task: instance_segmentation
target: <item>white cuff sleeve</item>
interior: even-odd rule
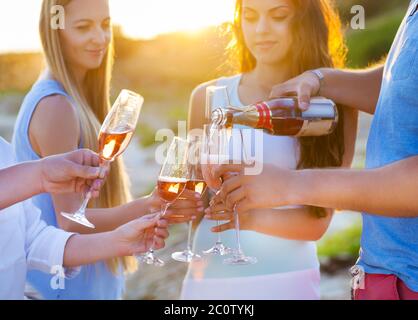
[[[31,201],[24,202],[24,207],[26,218],[26,252],[28,269],[36,269],[47,273],[51,273],[55,274],[64,270],[64,276],[73,277],[77,275],[81,268],[70,268],[66,270],[63,268],[64,252],[66,244],[69,238],[75,234],[69,233],[51,226],[47,226],[45,222],[40,217],[40,211],[37,207],[33,205]]]

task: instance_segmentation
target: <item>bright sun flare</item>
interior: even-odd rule
[[[142,37],[149,38],[161,33],[165,33],[175,31],[195,31],[203,27],[211,25],[216,25],[232,19],[234,0],[156,0],[152,1],[144,0],[111,0],[111,10],[115,23],[122,25],[127,35],[134,37]]]
[[[223,22],[232,20],[235,0],[110,0],[111,12],[114,23],[122,26],[124,31],[128,36],[136,38],[151,38],[159,34],[180,31],[195,31],[203,27],[219,24]],[[41,47],[38,34],[38,20],[42,0],[14,0],[12,1],[0,1],[0,30],[2,37],[0,44],[0,52],[15,51],[27,51],[40,50]],[[5,32],[12,29],[14,32]]]

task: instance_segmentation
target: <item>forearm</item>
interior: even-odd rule
[[[268,235],[292,240],[307,241],[316,241],[320,239],[326,231],[329,225],[332,215],[332,211],[329,210],[327,217],[321,218],[316,217],[306,206],[302,208],[292,209],[268,209],[254,210],[250,213],[252,216],[250,229],[254,231]]]
[[[42,186],[40,182],[41,176],[39,162],[34,161],[24,163],[0,170],[0,190],[2,190],[2,194],[0,198],[0,209],[3,209],[30,198],[37,194],[42,192]]]
[[[73,235],[67,242],[64,253],[64,262],[63,260],[64,267],[75,267],[96,262],[114,257],[122,256],[121,252],[121,248],[119,248],[113,232],[108,232],[104,233],[99,233],[91,235]]]
[[[382,66],[371,69],[362,71],[357,71],[330,69],[321,69],[325,78],[320,91],[320,95],[324,96],[338,103],[370,114],[374,114],[381,88],[383,72],[383,66]]]
[[[90,209],[86,210],[86,218],[93,223],[96,228],[94,229],[87,228],[79,224],[68,221],[63,222],[68,224],[64,228],[66,231],[86,234],[111,231],[116,229],[116,228],[142,216],[150,213],[150,206],[149,197],[145,197],[120,206],[112,208],[106,208]]]
[[[413,157],[382,168],[370,170],[305,170],[294,173],[294,182],[290,188],[291,203],[301,204],[345,210],[363,211],[383,216],[394,217],[418,217],[418,157]]]

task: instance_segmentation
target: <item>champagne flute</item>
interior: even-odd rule
[[[257,258],[248,256],[245,255],[241,247],[240,236],[240,229],[239,216],[236,210],[236,203],[234,206],[234,214],[235,226],[236,240],[237,248],[234,252],[232,257],[224,260],[223,263],[229,265],[249,265],[258,263]],[[244,165],[248,158],[246,152],[242,130],[243,129],[236,129],[239,130],[241,145],[243,150],[242,154]]]
[[[206,183],[204,180],[200,164],[201,158],[201,143],[197,139],[190,142],[189,147],[188,157],[189,171],[189,179],[186,184],[186,189],[193,191],[201,195],[205,192],[206,188]],[[193,221],[189,221],[188,226],[188,232],[187,247],[184,251],[180,252],[176,252],[172,254],[172,258],[177,261],[189,263],[193,261],[200,260],[201,256],[197,254],[192,251],[191,239],[192,233]]]
[[[98,137],[99,145],[99,153],[101,162],[100,167],[108,167],[112,161],[113,161],[126,150],[131,140],[135,130],[142,107],[144,101],[143,97],[129,90],[122,90],[111,109],[103,123]],[[88,203],[91,198],[91,191],[87,192],[79,209],[73,213],[69,213],[61,212],[61,216],[90,228],[96,228],[87,218],[85,213]]]
[[[176,201],[185,189],[189,176],[189,172],[187,163],[188,141],[177,137],[175,137],[170,146],[167,153],[167,156],[161,169],[158,179],[158,193],[163,203],[161,209],[160,217],[163,217],[170,205]],[[147,264],[161,267],[165,265],[165,262],[155,256],[153,245],[145,255],[137,257],[139,262],[143,262]]]
[[[222,181],[213,179],[213,171],[221,164],[229,160],[229,135],[226,129],[220,129],[213,127],[210,125],[205,125],[204,128],[203,145],[201,157],[202,159],[202,174],[207,185],[212,192],[216,193],[220,188],[222,184]],[[222,256],[231,253],[231,249],[225,246],[222,241],[220,233],[217,233],[217,239],[215,245],[211,248],[203,252],[206,255],[220,255]],[[217,221],[215,225],[219,226],[219,221]]]

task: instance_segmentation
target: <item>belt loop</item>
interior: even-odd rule
[[[365,272],[363,267],[356,265],[350,269],[350,273],[352,277],[351,284],[352,289],[354,290],[361,289],[365,289]]]

